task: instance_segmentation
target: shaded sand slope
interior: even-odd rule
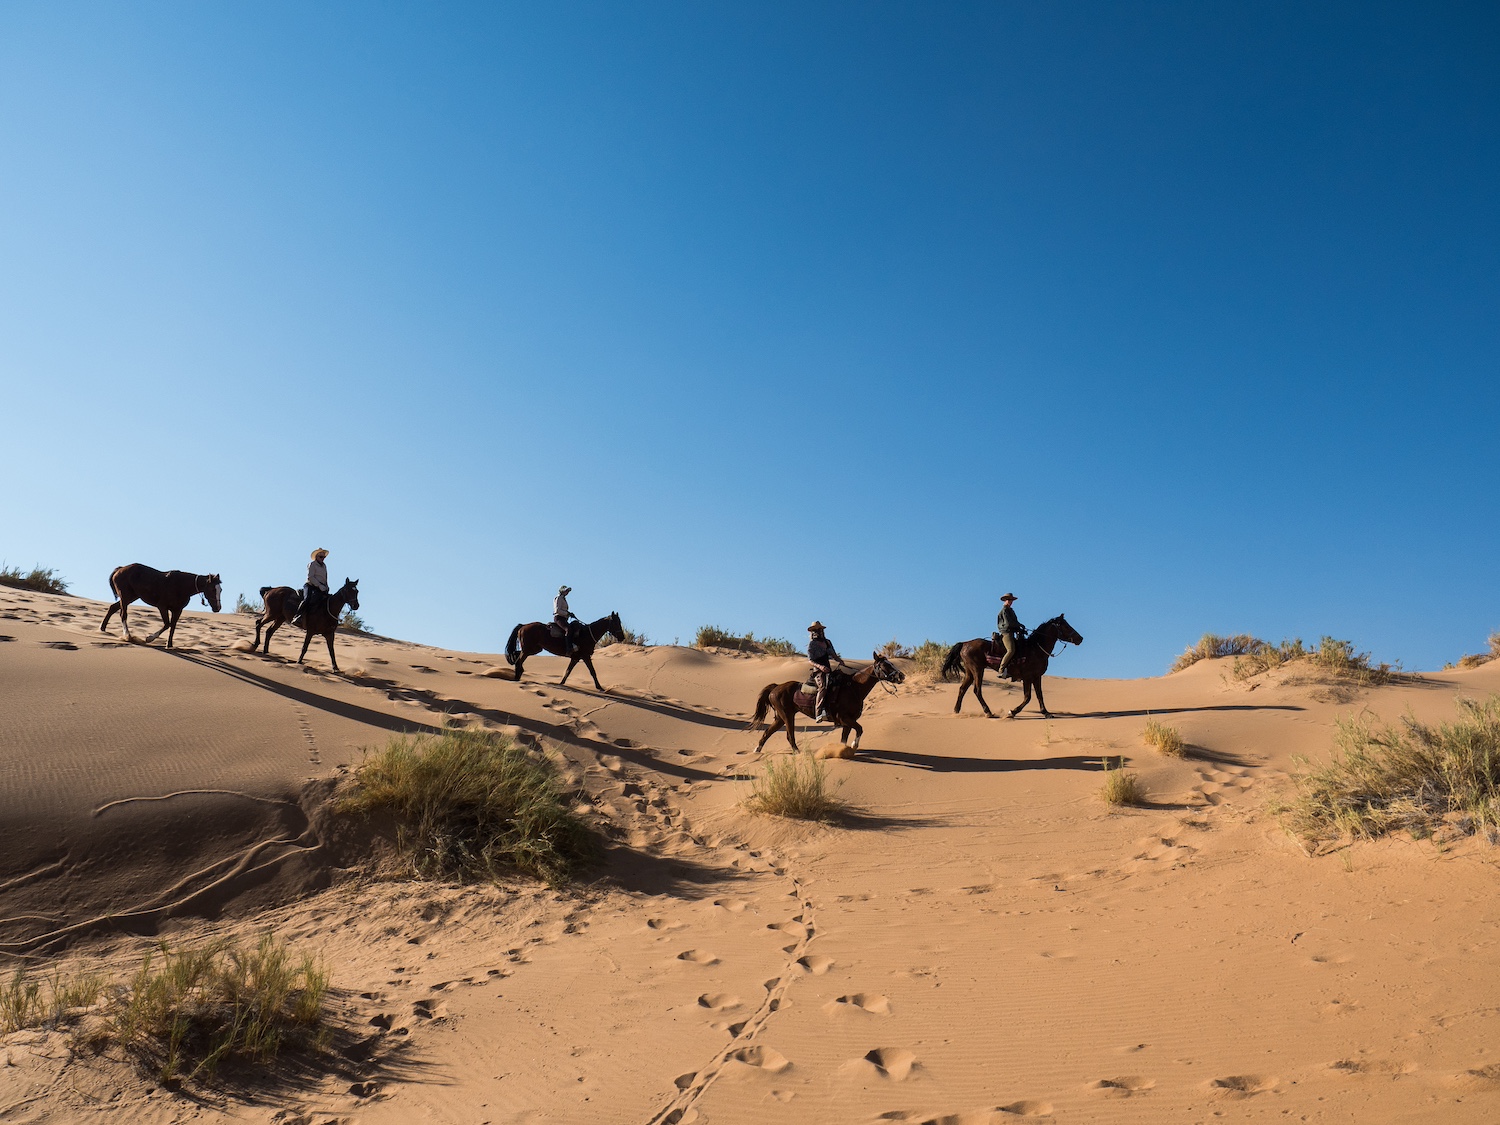
[[[194,615],[178,633],[192,654],[91,646],[100,606],[1,593],[0,668],[28,702],[1,737],[9,816],[56,833],[52,852],[24,833],[34,883],[72,889],[81,915],[96,883],[56,857],[100,854],[110,815],[133,809],[140,841],[182,833],[184,797],[95,810],[111,801],[202,787],[250,795],[194,795],[256,810],[181,866],[263,850],[283,894],[317,874],[292,811],[308,778],[326,777],[393,730],[455,718],[507,730],[557,750],[612,844],[599,880],[561,895],[523,882],[495,889],[346,884],[239,919],[175,923],[198,935],[268,926],[325,953],[370,1039],[369,1072],[245,1105],[194,1106],[162,1097],[128,1100],[115,1080],[36,1053],[0,1070],[0,1105],[29,1099],[18,1120],[70,1120],[110,1096],[123,1120],[267,1119],[268,1109],[361,1122],[1004,1122],[1030,1117],[1073,1122],[1320,1121],[1492,1122],[1500,1119],[1497,853],[1481,838],[1435,844],[1398,838],[1309,859],[1279,828],[1267,807],[1287,794],[1294,756],[1325,757],[1341,715],[1451,717],[1455,697],[1500,691],[1500,664],[1365,691],[1282,672],[1239,683],[1222,660],[1144,681],[1047,680],[1054,719],[953,716],[954,686],[913,684],[870,696],[863,753],[825,764],[857,812],[838,828],[750,817],[739,806],[759,765],[744,725],[761,685],[801,674],[802,663],[671,648],[608,648],[597,659],[605,694],[586,679],[557,687],[562,661],[534,659],[522,685],[492,671],[503,660],[378,639],[340,640],[344,677],[245,653],[246,620]],[[1148,783],[1150,806],[1112,813],[1098,798],[1103,759],[1122,759]],[[1149,716],[1177,725],[1190,746],[1186,758],[1162,759],[1139,739]],[[823,728],[804,729],[805,745],[827,754],[838,744]],[[140,865],[140,847],[118,871],[165,870],[179,855]],[[990,685],[991,707],[1014,706],[1014,689]],[[82,675],[92,689],[70,696],[58,679]],[[128,964],[130,942],[101,951]]]

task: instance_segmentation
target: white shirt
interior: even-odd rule
[[[567,600],[565,595],[559,593],[554,600],[554,617],[565,617],[569,615],[570,611]]]
[[[315,559],[308,564],[307,583],[326,593],[329,592],[328,577],[326,566],[323,561]]]

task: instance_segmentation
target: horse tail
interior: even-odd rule
[[[505,655],[508,662],[512,667],[517,664],[520,654],[517,639],[522,626],[519,622],[511,632],[505,646]]]
[[[122,571],[126,569],[124,566],[114,568],[109,578],[109,584],[117,599],[122,597],[117,581],[118,577]]]
[[[773,683],[765,686],[758,698],[752,722],[747,729],[753,731],[763,726],[769,707],[770,696],[778,685]]]
[[[941,670],[944,679],[961,671],[961,655],[963,646],[962,642],[951,646]]]

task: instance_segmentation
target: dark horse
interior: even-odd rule
[[[1007,671],[1011,679],[1024,685],[1023,699],[1007,716],[1013,718],[1029,703],[1034,688],[1042,715],[1050,717],[1043,695],[1041,681],[1057,643],[1082,644],[1082,636],[1059,614],[1036,628],[1020,646]],[[991,657],[992,643],[988,638],[978,638],[952,646],[942,668],[944,676],[963,670],[963,677],[954,711],[959,712],[966,692],[971,686],[987,717],[994,717],[983,697],[982,686],[987,657],[993,659],[998,667],[998,655]]]
[[[515,626],[508,638],[505,649],[506,660],[514,667],[514,679],[520,682],[526,658],[543,651],[558,655],[568,655],[565,638],[553,636],[550,623],[532,622]],[[609,634],[620,640],[624,638],[624,629],[617,611],[605,617],[597,620],[575,631],[574,646],[569,664],[560,682],[564,686],[575,665],[582,661],[593,679],[596,689],[604,691],[591,660],[598,642],[604,635]]]
[[[305,637],[297,663],[302,663],[313,635],[322,635],[326,641],[333,670],[338,671],[334,648],[334,635],[345,608],[359,610],[358,581],[346,578],[345,583],[302,619]],[[256,637],[250,652],[255,652],[260,645],[262,626],[268,626],[265,636],[264,653],[269,654],[270,640],[279,626],[292,620],[301,605],[301,591],[285,586],[259,588],[264,608],[256,623]]]
[[[109,606],[99,629],[105,632],[113,614],[118,610],[127,640],[134,641],[128,622],[127,607],[132,601],[140,600],[158,609],[163,623],[162,628],[143,642],[150,643],[166,631],[168,635],[167,648],[173,647],[176,626],[184,609],[193,596],[203,594],[215,614],[221,610],[221,583],[219,574],[200,575],[182,571],[162,572],[146,565],[137,563],[115,568],[108,580],[117,600]]]
[[[874,652],[872,663],[850,676],[840,674],[829,711],[835,729],[842,727],[841,744],[850,752],[856,751],[864,730],[858,720],[862,713],[866,697],[878,682],[901,684],[905,675],[879,652]],[[765,730],[756,747],[757,753],[775,732],[783,727],[793,751],[799,750],[795,740],[794,717],[799,712],[812,719],[815,696],[802,691],[804,685],[799,681],[767,684],[758,697],[750,730],[759,729],[764,723],[768,709],[774,710],[776,718]],[[851,730],[855,733],[853,742],[848,741]]]

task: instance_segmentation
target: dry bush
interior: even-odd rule
[[[890,659],[904,659],[912,662],[916,674],[929,681],[956,680],[957,676],[944,677],[942,669],[948,651],[951,646],[929,639],[914,647],[906,647],[894,638],[879,649],[881,654]]]
[[[705,625],[698,629],[694,644],[700,648],[718,647],[753,653],[785,657],[800,655],[799,651],[791,641],[781,638],[756,638],[753,633],[739,635],[728,632],[715,626]]]
[[[1120,758],[1116,767],[1110,767],[1108,758],[1104,758],[1105,783],[1101,790],[1101,796],[1106,803],[1115,806],[1132,806],[1142,804],[1146,797],[1146,788],[1137,775],[1124,769],[1124,760]]]
[[[62,594],[67,592],[67,583],[55,570],[38,566],[34,567],[28,572],[23,572],[17,567],[0,566],[0,585],[48,593]]]
[[[617,638],[611,633],[605,635],[597,644],[598,648],[608,647],[617,643],[642,647],[648,647],[652,644],[644,634],[639,634],[625,627],[623,636]]]
[[[1204,659],[1238,656],[1266,647],[1266,642],[1247,634],[1221,636],[1206,632],[1196,644],[1191,646],[1178,656],[1169,669],[1169,673],[1181,671]]]
[[[804,752],[767,760],[761,777],[754,781],[752,795],[744,803],[752,811],[783,817],[824,822],[835,820],[848,806],[830,790],[825,767],[808,752]]]
[[[1178,729],[1152,719],[1147,722],[1142,733],[1143,741],[1157,749],[1161,754],[1172,757],[1183,757],[1185,749],[1185,745]]]
[[[365,620],[356,612],[348,610],[340,620],[337,627],[343,631],[368,635],[369,631]]]
[[[285,944],[267,933],[252,950],[224,942],[176,951],[163,941],[156,955],[148,954],[115,1005],[110,1020],[110,1037],[135,1058],[142,1069],[164,1082],[210,1075],[227,1061],[271,1062],[283,1049],[317,1050],[323,1046],[328,974],[309,953],[294,959]]]
[[[58,973],[42,980],[31,976],[23,965],[16,968],[9,982],[0,988],[0,1035],[31,1027],[54,1026],[66,1019],[74,1010],[91,1007],[97,1002],[104,987],[104,978],[98,974],[85,974],[67,978]]]
[[[913,655],[913,650],[902,645],[895,637],[879,648],[879,653],[888,659],[911,659]]]
[[[1271,645],[1263,642],[1259,647],[1237,657],[1232,667],[1232,673],[1236,680],[1244,680],[1279,667],[1291,661],[1304,659],[1309,653],[1300,638],[1282,641],[1277,645]]]
[[[241,592],[236,598],[235,613],[259,618],[264,611],[263,601],[251,601]]]
[[[1461,657],[1455,666],[1462,669],[1469,669],[1480,666],[1500,657],[1500,631],[1490,633],[1487,641],[1488,651],[1484,653],[1468,654]],[[1455,665],[1445,665],[1445,669],[1453,667]]]
[[[1299,663],[1312,674],[1331,677],[1363,686],[1373,686],[1395,682],[1406,678],[1398,665],[1372,662],[1370,654],[1356,652],[1352,643],[1324,635],[1316,647],[1308,648],[1300,639],[1286,640],[1275,646],[1267,644],[1236,659],[1232,671],[1235,678],[1243,680],[1283,666]]]
[[[1288,831],[1311,844],[1351,837],[1371,837],[1403,829],[1424,837],[1445,821],[1455,822],[1468,831],[1500,825],[1500,695],[1481,703],[1460,698],[1456,722],[1429,725],[1407,715],[1399,725],[1377,725],[1368,715],[1340,722],[1334,753],[1327,765],[1312,767],[1304,763],[1295,778],[1299,793],[1295,801],[1279,809]]]
[[[451,729],[437,735],[393,738],[381,751],[367,755],[354,774],[355,786],[339,803],[346,812],[392,811],[400,822],[398,842],[417,873],[425,877],[492,880],[519,869],[556,885],[576,874],[598,857],[598,842],[592,831],[572,810],[552,761],[492,731]]]

